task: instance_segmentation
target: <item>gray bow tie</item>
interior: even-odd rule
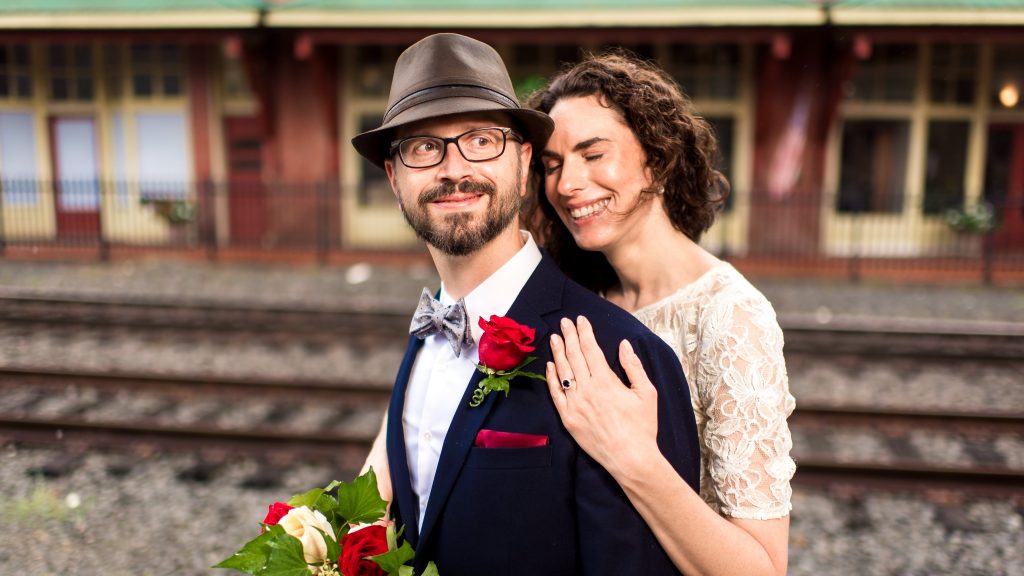
[[[455,304],[446,307],[433,297],[428,289],[424,288],[410,326],[410,334],[414,335],[423,340],[432,333],[439,332],[445,336],[452,348],[455,355],[459,357],[463,347],[471,346],[473,342],[469,327],[469,318],[465,308],[464,300],[460,298]]]

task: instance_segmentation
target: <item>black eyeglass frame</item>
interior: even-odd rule
[[[453,137],[443,137],[431,135],[414,135],[399,139],[391,142],[388,156],[393,158],[397,151],[402,164],[410,168],[417,169],[430,168],[441,164],[446,158],[449,143],[454,143],[461,156],[468,162],[484,162],[493,160],[503,155],[507,145],[507,140],[510,136],[519,143],[523,143],[523,137],[509,127],[502,127],[493,126],[474,128]],[[461,138],[474,132],[483,130],[499,130],[502,135],[502,143],[501,150],[490,158],[474,160],[467,157],[458,143]],[[401,153],[401,146],[407,140],[429,138],[442,142],[441,155],[437,162],[422,166],[411,166]]]

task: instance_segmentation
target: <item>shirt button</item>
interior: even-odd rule
[[[432,438],[432,436],[430,432],[425,432],[422,436],[422,437],[424,441],[429,442]]]

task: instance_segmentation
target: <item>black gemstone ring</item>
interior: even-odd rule
[[[563,379],[561,383],[563,390],[567,390],[571,388],[573,384],[573,380],[571,379]]]

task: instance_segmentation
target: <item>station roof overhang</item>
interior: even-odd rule
[[[6,0],[0,4],[0,29],[9,31],[186,30],[196,31],[264,28],[365,31],[460,30],[498,30],[540,33],[570,29],[741,29],[758,30],[823,26],[896,28],[901,27],[1003,28],[1024,26],[1024,0],[639,0],[627,2],[623,0]]]

